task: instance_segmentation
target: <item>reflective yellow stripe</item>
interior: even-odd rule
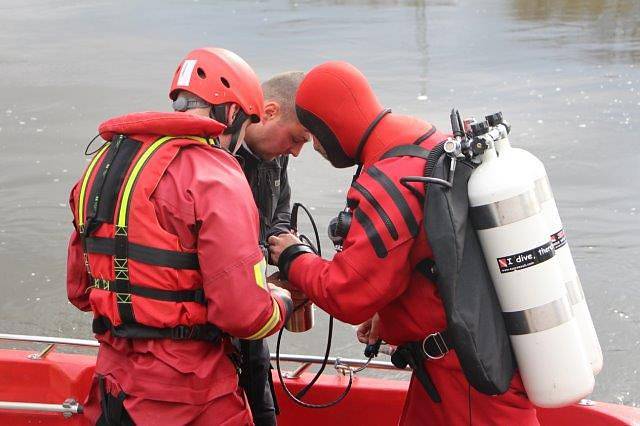
[[[126,227],[127,223],[127,210],[129,203],[133,186],[142,168],[150,156],[165,143],[172,139],[189,139],[203,143],[208,144],[206,138],[187,136],[167,136],[159,139],[152,144],[147,149],[139,158],[136,162],[129,176],[125,185],[121,200],[117,226],[122,227]]]
[[[267,335],[279,322],[281,317],[280,316],[280,309],[278,304],[275,299],[271,299],[273,300],[273,311],[270,318],[260,330],[256,333],[248,337],[247,336],[247,340],[255,340],[260,339]]]
[[[98,161],[110,145],[110,142],[107,142],[92,159],[86,171],[81,185],[80,194],[77,207],[77,216],[78,226],[80,227],[84,225],[84,208],[86,192],[86,188],[91,175],[94,168]]]
[[[262,288],[266,288],[266,281],[265,272],[266,264],[266,260],[263,258],[260,262],[255,265],[254,266],[254,274],[257,285]]]

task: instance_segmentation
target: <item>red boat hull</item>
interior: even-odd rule
[[[0,401],[59,404],[71,397],[83,403],[91,382],[95,361],[95,356],[52,353],[43,360],[28,359],[29,352],[17,350],[0,350]],[[356,377],[350,392],[342,402],[328,409],[309,409],[298,406],[283,394],[278,378],[274,376],[279,403],[282,413],[279,417],[279,425],[285,426],[303,423],[307,426],[343,425],[366,424],[370,426],[384,426],[396,424],[401,412],[407,385],[407,381]],[[640,424],[640,410],[632,407],[597,402],[592,406],[576,405],[560,409],[539,409],[538,415],[542,425],[563,425],[580,424],[601,426]],[[68,418],[56,413],[38,413],[0,410],[0,424],[16,426],[40,424],[53,425],[83,425],[88,424],[82,415],[74,415]],[[323,375],[308,395],[309,402],[325,402],[335,399],[345,388],[348,378],[343,376]],[[304,386],[313,375],[304,374],[298,379],[286,379],[288,387],[295,391]]]

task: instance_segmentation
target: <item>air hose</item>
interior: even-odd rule
[[[276,367],[279,379],[285,394],[297,404],[303,407],[310,408],[328,408],[337,404],[345,398],[349,392],[351,388],[353,380],[353,374],[366,368],[372,357],[370,357],[365,365],[355,370],[348,368],[349,376],[349,381],[344,391],[333,401],[327,403],[317,404],[302,401],[302,399],[318,380],[325,369],[329,358],[332,341],[334,322],[333,316],[329,316],[329,329],[327,337],[323,362],[311,381],[295,395],[287,387],[284,380],[280,364],[280,348],[282,336],[285,329],[283,327],[278,334],[276,346]],[[291,213],[291,230],[297,233],[298,212],[301,207],[305,212],[311,223],[315,236],[315,246],[307,236],[303,235],[299,235],[300,240],[306,244],[308,244],[317,255],[321,256],[321,249],[319,233],[315,222],[311,214],[307,208],[300,203],[294,203]],[[305,305],[307,301],[303,301],[295,310],[300,309]]]

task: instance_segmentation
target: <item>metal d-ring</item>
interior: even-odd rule
[[[440,333],[433,333],[427,336],[426,336],[422,343],[422,348],[423,352],[429,359],[433,360],[437,360],[442,358],[448,353],[449,349],[446,344]],[[433,337],[435,343],[437,347],[441,355],[433,356],[427,351],[426,344],[429,338]],[[438,336],[442,342],[444,349],[440,346],[437,338]]]

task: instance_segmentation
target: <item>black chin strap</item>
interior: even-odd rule
[[[227,104],[220,104],[218,105],[212,105],[212,107],[209,116],[213,119],[221,123],[226,125],[227,121]]]
[[[228,150],[233,154],[238,144],[241,130],[244,123],[248,118],[248,117],[241,108],[236,115],[233,121],[230,125],[227,125],[228,106],[230,104],[223,104],[219,105],[213,105],[210,114],[210,118],[228,126],[222,133],[226,135],[232,135]]]
[[[231,125],[227,127],[223,133],[232,135],[229,147],[229,150],[232,154],[235,153],[236,148],[239,141],[239,138],[243,125],[248,118],[244,111],[240,110],[237,114],[233,121]]]

